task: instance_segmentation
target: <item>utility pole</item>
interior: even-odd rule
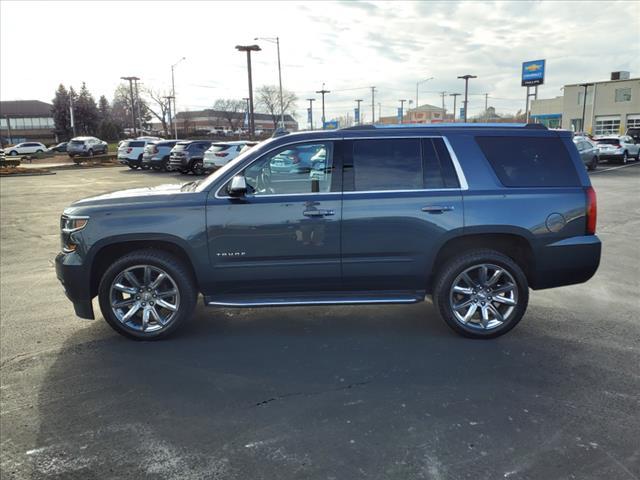
[[[247,97],[244,97],[243,99],[246,103],[245,117],[246,121],[246,126],[248,132],[248,130],[250,125],[249,114],[249,100],[251,100]],[[244,127],[244,120],[243,122],[243,129]]]
[[[459,79],[464,79],[465,81],[464,105],[464,123],[467,123],[468,111],[468,83],[469,79],[476,78],[478,77],[476,76],[468,74],[465,75],[456,77]]]
[[[400,103],[400,116],[399,123],[401,124],[403,123],[404,111],[403,107],[404,103],[408,100],[404,99],[400,99],[399,101]]]
[[[369,88],[371,88],[372,101],[371,105],[372,109],[372,124],[375,124],[375,91],[376,87],[374,86],[373,86]]]
[[[248,83],[249,93],[249,134],[251,139],[253,139],[255,134],[255,122],[253,104],[252,78],[251,67],[251,51],[261,51],[261,48],[257,45],[247,45],[243,46],[239,45],[235,47],[238,51],[242,51],[246,52],[247,56]]]
[[[357,112],[358,116],[356,120],[357,120],[357,124],[360,125],[363,123],[362,118],[362,113],[360,105],[363,100],[361,99],[356,99],[355,101],[357,104]]]
[[[486,93],[484,94],[485,98],[485,109],[484,107],[485,115],[485,122],[489,121],[488,120],[488,93]]]
[[[310,129],[313,130],[313,101],[315,101],[315,98],[308,98],[305,100],[309,101],[309,117]]]
[[[446,112],[445,105],[445,95],[448,93],[444,91],[443,90],[440,94],[442,102],[442,110],[443,120],[444,122],[445,112]]]
[[[322,129],[326,128],[325,127],[325,123],[326,119],[325,114],[325,94],[330,93],[330,91],[325,89],[325,83],[323,82],[321,90],[315,92],[322,95]]]
[[[456,121],[456,116],[457,100],[457,96],[462,95],[459,93],[453,93],[449,95],[452,96],[454,100],[453,107],[453,123],[457,122]]]
[[[74,116],[73,98],[72,95],[69,95],[70,105],[70,120],[74,138],[76,135],[76,130]],[[7,124],[9,124],[9,122],[7,119]]]
[[[416,84],[416,101],[415,108],[417,109],[419,106],[419,101],[418,103],[419,95],[419,85],[426,82],[434,79],[434,77],[429,77],[429,78],[419,81]]]
[[[285,127],[284,118],[283,93],[282,84],[281,67],[280,54],[279,41],[279,37],[272,38],[266,37],[257,37],[253,40],[264,40],[272,43],[276,43],[277,47],[278,68],[279,80],[280,105],[281,109],[281,124],[280,126],[283,130]]]
[[[129,81],[130,92],[131,112],[134,132],[134,136],[137,137],[136,115],[134,99],[133,86],[133,81],[139,80],[139,78],[134,76],[128,77],[121,77],[121,79]],[[75,134],[75,127],[74,129],[74,136]]]
[[[176,117],[176,121],[174,123],[174,131],[175,139],[178,140],[177,127],[177,114],[175,85],[174,72],[174,68],[181,62],[187,58],[182,56],[175,64],[171,65],[172,92],[171,96],[173,100],[173,110]]]
[[[381,113],[381,104],[382,103],[378,102],[378,105],[379,111],[378,119],[380,122],[381,116],[382,118]]]
[[[584,83],[578,85],[584,88],[583,101],[583,106],[581,124],[581,130],[582,132],[586,131],[584,123],[585,119],[586,102],[587,92],[588,87],[593,85],[593,83]]]
[[[134,82],[135,87],[136,101],[137,113],[139,125],[139,131],[140,133],[144,133],[143,128],[143,120],[142,115],[141,104],[139,94],[137,79],[135,79]]]
[[[168,104],[169,127],[169,135],[172,130],[173,121],[172,120],[172,115],[171,104],[173,97],[174,96],[164,96],[163,98],[167,100]]]

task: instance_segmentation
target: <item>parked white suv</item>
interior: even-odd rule
[[[4,149],[5,154],[12,156],[25,154],[38,153],[47,151],[48,149],[44,144],[36,142],[24,142]]]
[[[117,157],[119,162],[128,166],[132,169],[144,168],[148,168],[148,166],[143,165],[142,161],[144,150],[146,145],[161,140],[156,137],[141,137],[134,140],[123,141],[118,148],[118,153]]]
[[[209,149],[204,153],[203,166],[206,171],[216,170],[223,166],[238,156],[243,149],[248,145],[255,145],[257,142],[241,141],[232,141],[228,142],[219,142],[213,143]]]
[[[600,152],[600,159],[617,161],[625,165],[631,157],[637,160],[640,160],[640,146],[631,136],[623,135],[613,135],[609,136],[596,138],[595,140]]]

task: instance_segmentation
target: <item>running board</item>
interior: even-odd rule
[[[289,294],[270,294],[250,295],[231,294],[211,296],[205,296],[204,301],[206,306],[237,307],[253,308],[257,307],[280,306],[340,305],[357,304],[409,304],[423,301],[425,297],[425,291],[381,291],[377,292],[320,292],[314,295],[293,293]]]

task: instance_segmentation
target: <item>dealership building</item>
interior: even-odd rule
[[[629,72],[612,72],[610,80],[604,81],[585,82],[580,84],[571,84],[563,86],[563,95],[549,99],[533,100],[531,104],[530,117],[531,121],[544,124],[550,128],[560,128],[579,132],[584,131],[596,135],[607,135],[624,134],[630,127],[640,127],[640,78],[630,78]]]
[[[28,140],[50,142],[55,141],[55,129],[54,120],[52,114],[52,105],[48,103],[36,100],[19,100],[15,101],[0,101],[0,134],[3,143],[18,143]]]

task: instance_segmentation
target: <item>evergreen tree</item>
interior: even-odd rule
[[[72,134],[70,114],[70,100],[69,93],[63,84],[60,84],[57,90],[56,90],[54,98],[52,102],[52,114],[54,121],[56,134],[57,134],[59,138],[69,138]]]
[[[74,103],[74,112],[76,127],[76,131],[81,134],[88,135],[96,135],[98,130],[99,122],[99,112],[95,100],[87,88],[84,81],[77,99]]]
[[[102,95],[99,100],[98,105],[99,124],[98,131],[98,136],[103,140],[116,140],[120,138],[122,130],[121,125],[113,119],[111,106],[110,106],[108,101],[104,95]]]

